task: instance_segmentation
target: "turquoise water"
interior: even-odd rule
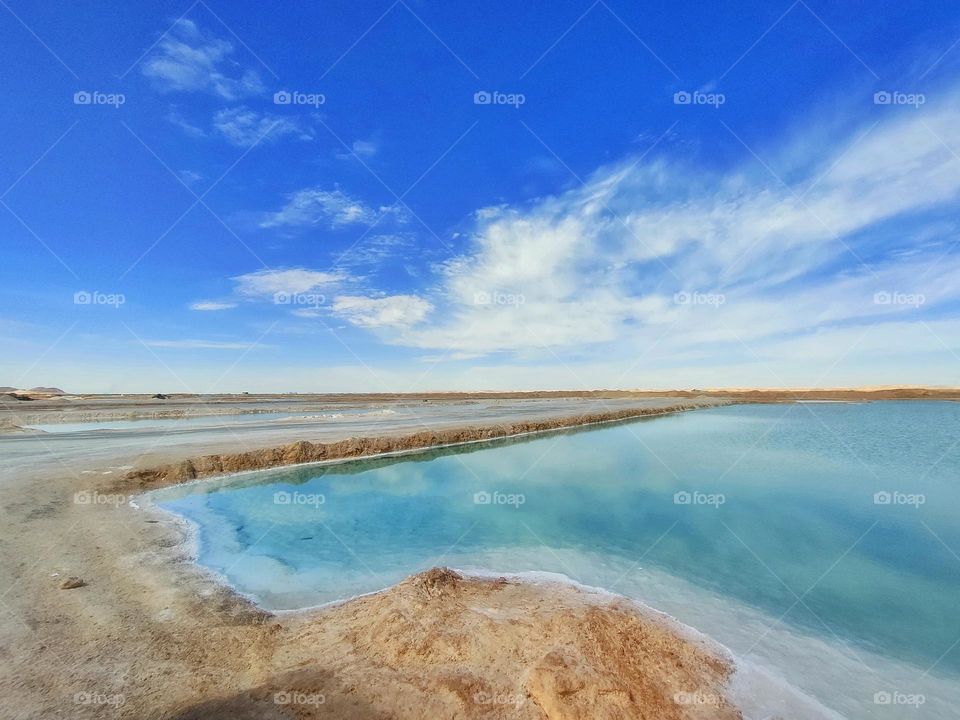
[[[153,502],[196,523],[198,560],[270,610],[302,608],[382,588],[411,573],[437,564],[506,572],[549,571],[645,601],[725,643],[737,655],[769,667],[797,688],[850,717],[957,717],[960,664],[960,562],[960,404],[944,402],[885,402],[881,403],[737,406],[392,459],[260,473],[154,492]],[[910,694],[925,696],[922,704],[894,707]],[[873,695],[885,692],[894,698],[889,706]]]

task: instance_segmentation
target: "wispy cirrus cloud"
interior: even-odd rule
[[[435,307],[427,298],[413,294],[390,294],[374,291],[363,294],[351,294],[344,287],[361,288],[363,280],[338,270],[324,271],[302,268],[284,269],[265,269],[230,278],[235,283],[234,294],[240,301],[273,301],[294,316],[305,319],[336,317],[357,327],[374,330],[397,331],[407,330],[425,320]],[[236,303],[228,302],[199,301],[191,307],[200,310],[219,310],[221,305],[233,307]]]
[[[392,207],[373,208],[357,198],[353,197],[336,187],[331,190],[314,187],[299,190],[288,196],[287,202],[280,210],[268,214],[260,223],[261,228],[325,226],[330,229],[336,229],[351,225],[374,225],[382,218],[388,215],[401,220],[405,219],[402,211]]]
[[[176,340],[147,340],[143,343],[150,347],[168,349],[182,349],[186,350],[195,349],[228,350],[246,350],[258,347],[268,347],[259,343],[193,339],[180,339]]]
[[[180,170],[177,174],[180,180],[187,186],[191,186],[203,179],[203,176],[198,172],[191,170]]]
[[[238,147],[249,147],[259,142],[269,142],[276,141],[285,136],[293,137],[302,140],[310,140],[314,138],[313,131],[297,119],[277,116],[257,112],[246,107],[237,107],[220,110],[213,116],[212,127],[216,134]]]
[[[204,33],[195,21],[181,18],[163,37],[141,65],[142,74],[154,81],[159,90],[166,92],[203,92],[231,101],[262,92],[266,89],[259,74],[255,69],[243,67],[235,58],[235,46],[229,41]]]
[[[308,292],[329,287],[347,279],[346,275],[337,271],[320,271],[303,268],[291,268],[287,269],[264,269],[230,278],[235,284],[235,292],[240,296],[250,298],[266,297],[281,293],[291,294]]]
[[[235,57],[235,47],[232,42],[204,33],[196,22],[182,18],[157,44],[141,66],[142,73],[153,80],[158,90],[168,93],[201,93],[232,102],[267,92],[262,80],[256,69],[244,67]],[[275,142],[287,136],[306,141],[314,138],[314,129],[299,117],[274,115],[240,105],[220,109],[208,120],[199,121],[186,115],[180,106],[171,107],[164,118],[192,138],[219,138],[239,147],[249,147],[260,141]]]
[[[787,188],[777,177],[776,154],[763,165],[754,160],[724,175],[710,175],[701,168],[663,160],[637,164],[633,158],[598,170],[582,187],[524,206],[498,206],[477,211],[469,251],[439,267],[429,300],[442,309],[431,321],[412,325],[390,339],[400,345],[470,355],[501,353],[555,359],[557,354],[638,353],[653,348],[687,362],[753,353],[780,358],[779,348],[825,331],[848,338],[850,346],[868,326],[910,321],[960,301],[960,259],[949,251],[959,239],[956,225],[945,225],[936,214],[960,203],[960,161],[949,148],[960,148],[960,93],[945,93],[934,107],[889,114],[830,144],[801,135],[792,141],[809,161],[804,175]]]
[[[236,308],[238,304],[234,302],[216,301],[198,301],[190,304],[190,309],[196,311],[221,311]]]
[[[411,295],[398,295],[377,297],[341,295],[334,298],[331,311],[336,315],[359,327],[374,329],[381,328],[407,328],[422,322],[433,309],[433,305],[422,297]]]
[[[185,118],[181,112],[176,108],[172,108],[165,116],[165,120],[181,130],[188,136],[194,138],[203,138],[207,136],[207,131],[195,123]]]
[[[233,291],[229,298],[218,300],[199,300],[192,303],[190,309],[196,311],[214,312],[237,308],[242,304],[272,302],[298,314],[305,309],[313,311],[326,302],[327,294],[341,288],[343,284],[352,280],[347,274],[337,270],[322,271],[305,268],[264,269],[232,277]]]
[[[359,159],[364,161],[373,158],[379,151],[379,141],[375,139],[358,139],[351,144],[350,149],[340,148],[335,151],[335,158],[346,161]]]
[[[394,270],[400,263],[401,256],[410,256],[411,250],[417,246],[416,238],[412,233],[395,233],[371,234],[364,238],[339,259],[339,265],[368,269],[381,267],[388,263]],[[422,256],[428,253],[421,247],[417,253]]]

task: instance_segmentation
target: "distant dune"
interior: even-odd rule
[[[36,387],[28,389],[16,388],[9,386],[0,386],[0,395],[12,395],[18,399],[40,399],[67,398],[69,397],[65,391],[59,388],[53,387]]]

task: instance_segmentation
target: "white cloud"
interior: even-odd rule
[[[236,350],[243,350],[266,346],[254,343],[220,341],[208,340],[185,339],[183,340],[148,340],[144,343],[151,347],[170,349],[213,349]]]
[[[300,268],[290,269],[266,269],[230,278],[236,283],[236,294],[247,297],[265,297],[280,293],[304,293],[338,283],[346,279],[345,275],[337,271],[327,272]]]
[[[336,158],[342,160],[354,160],[359,158],[361,160],[367,160],[375,156],[379,150],[379,143],[375,140],[358,140],[352,143],[349,151],[343,148],[338,149],[335,153]]]
[[[181,129],[188,136],[194,138],[202,138],[207,136],[206,131],[202,128],[191,122],[182,116],[179,111],[175,109],[171,109],[165,117],[166,121]]]
[[[357,326],[367,328],[407,328],[424,320],[433,308],[430,302],[420,297],[412,295],[399,295],[379,297],[349,296],[343,295],[334,298],[332,312]]]
[[[370,234],[359,243],[353,247],[338,261],[341,265],[374,268],[382,266],[389,262],[392,268],[396,268],[401,257],[408,258],[412,255],[411,250],[416,244],[415,235],[403,233],[391,233],[389,234]],[[421,248],[417,248],[417,255],[422,257],[427,253]]]
[[[327,190],[316,187],[300,190],[290,195],[286,204],[279,211],[269,214],[259,225],[264,228],[287,226],[299,227],[321,225],[334,229],[354,224],[373,225],[385,214],[394,214],[402,218],[400,214],[392,208],[384,207],[376,210],[361,201],[346,194],[338,188]]]
[[[190,186],[203,179],[202,175],[192,170],[180,170],[177,174],[181,181]]]
[[[957,96],[945,96],[935,108],[888,115],[852,148],[856,134],[829,147],[798,137],[804,156],[816,159],[805,178],[789,190],[752,158],[740,170],[710,177],[703,169],[659,162],[635,165],[632,160],[598,170],[584,186],[522,208],[499,206],[477,211],[471,251],[443,265],[433,299],[444,311],[391,339],[401,345],[470,355],[503,352],[555,362],[562,347],[563,358],[614,351],[642,358],[652,348],[673,353],[674,361],[706,362],[751,351],[775,355],[778,342],[849,324],[844,337],[857,338],[856,328],[892,322],[960,299],[960,259],[949,256],[934,264],[957,238],[955,229],[931,218],[929,228],[920,213],[960,201],[960,162],[946,146],[960,148]],[[875,292],[921,293],[927,300],[921,309],[873,302]],[[678,305],[673,297],[682,291],[724,295],[723,305]],[[923,242],[883,223],[903,220]],[[477,297],[500,296],[504,301],[477,302]],[[868,267],[856,258],[871,258]]]
[[[231,42],[204,34],[196,23],[188,19],[180,19],[160,40],[141,66],[143,74],[154,81],[161,90],[171,92],[206,92],[230,101],[264,91],[264,86],[257,70],[242,67],[233,57],[235,48]]]
[[[220,311],[230,309],[237,307],[237,304],[233,302],[207,301],[198,301],[190,304],[190,309],[196,311]]]
[[[258,113],[245,107],[222,109],[213,116],[213,129],[229,142],[240,147],[249,147],[259,142],[275,141],[284,136],[292,136],[302,140],[309,140],[313,138],[313,134],[309,129],[304,127],[296,120]]]

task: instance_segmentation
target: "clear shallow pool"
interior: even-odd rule
[[[726,643],[744,662],[768,668],[847,717],[957,717],[960,702],[960,574],[960,403],[889,402],[866,404],[735,406],[496,444],[478,445],[397,459],[267,472],[153,492],[153,502],[192,521],[197,528],[198,560],[268,609],[302,608],[382,588],[411,573],[438,564],[504,572],[549,571],[637,598]]]

